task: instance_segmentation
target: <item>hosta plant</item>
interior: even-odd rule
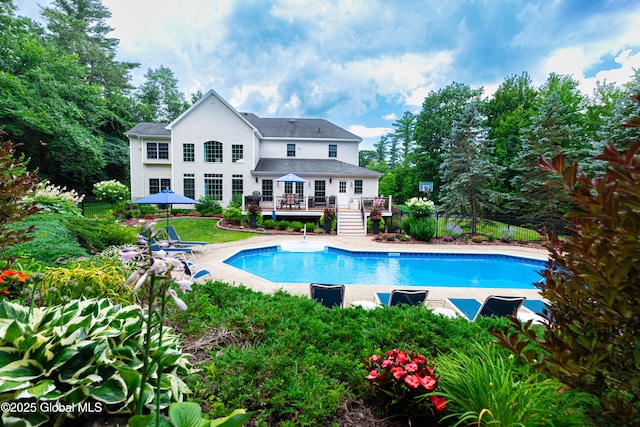
[[[125,306],[114,304],[108,299],[86,299],[41,309],[35,308],[30,312],[28,308],[5,300],[0,303],[0,402],[29,404],[36,401],[35,410],[18,413],[4,412],[2,420],[5,426],[65,423],[59,417],[77,417],[90,410],[113,413],[131,413],[136,405],[134,401],[135,393],[141,382],[143,361],[139,352],[144,340],[142,324],[144,310],[138,305]],[[178,336],[165,329],[160,349],[157,335],[152,336],[149,347],[161,362],[151,366],[149,377],[158,377],[157,365],[161,367],[163,381],[160,390],[162,406],[181,400],[189,390],[180,378],[193,370],[178,342]],[[156,382],[145,382],[146,395],[150,397],[144,404],[152,406]],[[46,408],[55,407],[56,402],[66,410],[49,412]],[[40,402],[48,402],[44,407]]]

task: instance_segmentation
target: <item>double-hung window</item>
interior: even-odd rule
[[[337,151],[338,146],[335,144],[330,144],[329,146],[328,153],[328,157],[331,158],[337,158]]]
[[[184,196],[188,197],[192,199],[195,199],[195,181],[194,174],[186,173],[184,175],[183,182],[183,186]]]
[[[287,157],[295,157],[296,153],[296,144],[287,144]]]
[[[153,142],[147,142],[146,145],[147,155],[147,159],[169,159],[169,143]]]
[[[194,162],[195,160],[195,144],[191,143],[184,143],[183,146],[183,162]]]

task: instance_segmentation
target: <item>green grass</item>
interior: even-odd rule
[[[105,218],[110,215],[113,209],[110,203],[104,202],[84,202],[84,216],[87,218]]]
[[[184,218],[182,219],[170,219],[169,224],[174,226],[181,239],[185,240],[200,241],[205,241],[209,243],[216,243],[237,241],[250,238],[256,235],[256,233],[224,230],[220,229],[216,226],[217,220],[200,218]],[[166,225],[166,220],[158,221],[158,227],[162,227]]]

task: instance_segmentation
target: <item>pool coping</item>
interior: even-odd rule
[[[320,243],[348,251],[391,252],[455,253],[496,254],[509,255],[546,261],[548,257],[548,250],[522,246],[500,245],[457,245],[382,243],[373,241],[371,236],[308,235],[305,239],[299,235],[258,235],[240,241],[210,244],[210,252],[198,255],[196,263],[212,272],[213,279],[236,285],[243,285],[258,292],[271,293],[280,290],[299,295],[309,295],[309,285],[296,283],[274,283],[226,264],[222,261],[242,250],[277,245],[284,241],[288,242],[305,241]],[[475,298],[481,301],[490,295],[517,296],[524,296],[528,299],[541,299],[538,290],[532,290],[501,288],[473,288],[425,287],[429,292],[428,300],[443,303],[448,298]],[[354,285],[346,287],[345,299],[347,305],[356,301],[376,301],[376,292],[388,292],[397,287],[381,285]],[[417,286],[411,288],[422,289]]]

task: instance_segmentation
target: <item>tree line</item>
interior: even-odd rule
[[[635,112],[630,96],[640,90],[640,72],[636,71],[626,84],[600,83],[592,95],[583,95],[573,77],[553,74],[539,87],[534,87],[527,73],[507,77],[493,94],[483,97],[483,89],[456,82],[428,94],[418,114],[407,112],[393,124],[394,131],[382,137],[373,150],[360,152],[360,165],[385,173],[380,183],[380,192],[402,202],[419,194],[419,182],[434,182],[434,191],[429,196],[444,210],[461,213],[514,213],[533,216],[557,216],[566,210],[566,203],[553,189],[542,185],[549,175],[534,167],[540,156],[549,158],[561,151],[592,174],[603,169],[603,165],[592,158],[611,140],[623,151],[636,137],[618,124]],[[18,144],[17,150],[41,179],[88,195],[96,182],[113,179],[129,183],[129,149],[125,132],[139,122],[170,122],[203,95],[199,91],[187,100],[171,70],[164,66],[147,70],[144,82],[138,87],[133,87],[131,74],[140,64],[115,60],[119,41],[107,35],[113,30],[105,22],[112,15],[100,0],[56,0],[41,10],[42,24],[18,15],[13,0],[0,0],[0,122],[1,140],[10,140]]]
[[[429,93],[417,114],[407,112],[393,124],[394,131],[380,138],[374,149],[360,152],[360,165],[385,173],[380,183],[380,192],[402,202],[419,194],[419,182],[434,182],[434,191],[429,195],[443,211],[468,215],[514,214],[531,217],[560,217],[569,207],[560,190],[543,184],[552,177],[548,172],[536,167],[541,157],[549,159],[561,152],[567,156],[568,162],[578,162],[582,170],[591,175],[604,172],[605,163],[594,159],[611,140],[623,152],[637,139],[633,130],[620,126],[626,119],[634,114],[637,107],[633,98],[640,88],[640,71],[636,70],[628,82],[620,85],[600,81],[591,96],[581,92],[577,81],[570,76],[551,73],[541,86],[535,88],[528,73],[508,76],[491,96],[483,96],[483,89],[455,82],[446,87]]]
[[[41,9],[43,24],[18,15],[13,0],[0,0],[0,122],[1,138],[18,144],[17,153],[27,159],[29,169],[37,171],[39,178],[86,194],[90,193],[94,183],[112,179],[129,184],[129,148],[125,133],[140,121],[170,122],[190,105],[178,88],[178,83],[171,70],[163,66],[146,71],[144,83],[139,87],[132,86],[131,72],[141,64],[115,60],[119,40],[107,36],[113,30],[105,23],[112,13],[98,0],[55,0],[47,7]],[[202,94],[194,94],[191,100],[199,98]]]

